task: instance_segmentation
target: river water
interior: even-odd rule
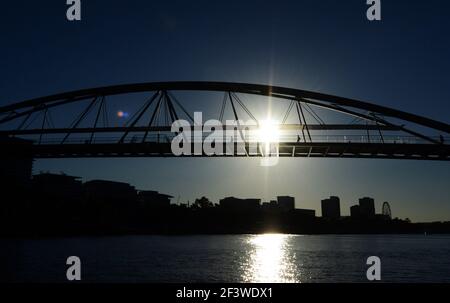
[[[1,281],[26,282],[66,282],[66,259],[70,256],[78,256],[81,261],[81,279],[85,282],[297,282],[367,282],[366,273],[369,266],[365,264],[369,256],[378,256],[381,261],[381,280],[385,282],[450,282],[450,235],[298,235],[265,234],[261,235],[209,235],[187,236],[129,236],[107,237],[55,238],[26,240],[0,239],[0,263]]]

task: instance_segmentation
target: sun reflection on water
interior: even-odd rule
[[[295,271],[294,256],[289,254],[289,235],[277,234],[265,234],[261,235],[254,235],[247,241],[250,246],[250,255],[244,271],[244,279],[246,282],[267,283],[290,282],[297,282],[295,276]]]

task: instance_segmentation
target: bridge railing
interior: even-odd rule
[[[385,136],[375,135],[368,136],[358,135],[312,135],[310,140],[308,136],[296,135],[282,135],[274,142],[283,143],[343,143],[386,144],[430,144],[430,141],[412,136],[401,136],[389,135]],[[171,143],[176,135],[172,133],[163,133],[159,134],[153,134],[146,136],[144,141],[144,135],[129,135],[122,143],[126,144],[133,143]],[[72,137],[66,139],[63,144],[114,144],[119,142],[120,137],[95,137],[92,139],[84,137]],[[43,138],[40,140],[34,140],[34,144],[49,145],[53,145],[62,144],[61,138]],[[209,136],[210,139],[214,139],[216,143],[239,142],[240,137],[237,135],[235,136],[219,137]],[[442,137],[437,136],[429,138],[445,144],[450,144],[450,137]],[[247,136],[245,142],[266,142],[258,136]],[[197,142],[204,141],[209,135],[205,135],[200,138],[190,138],[190,142]]]

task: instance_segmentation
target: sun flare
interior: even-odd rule
[[[266,119],[268,120],[259,121],[259,126],[257,132],[257,141],[263,143],[275,143],[279,141],[279,139],[280,133],[278,123],[275,121],[270,119]]]

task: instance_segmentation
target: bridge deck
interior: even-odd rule
[[[279,143],[278,148],[279,157],[317,157],[340,158],[368,158],[393,159],[438,160],[450,160],[450,145],[422,144],[365,143]],[[52,144],[32,145],[27,148],[19,145],[14,147],[2,148],[2,154],[6,153],[12,156],[27,154],[36,159],[43,158],[86,158],[109,157],[176,157],[172,152],[170,143],[166,143],[146,142],[147,143],[99,144]],[[222,155],[208,155],[203,152],[198,154],[182,155],[180,157],[262,157],[261,149],[257,148],[250,149],[247,144],[247,151],[252,150],[250,154],[246,154],[243,146],[238,147],[235,143],[235,148]],[[191,147],[191,151],[195,151],[194,144]],[[222,147],[224,151],[227,151],[226,147]],[[202,150],[201,145],[199,150]]]

